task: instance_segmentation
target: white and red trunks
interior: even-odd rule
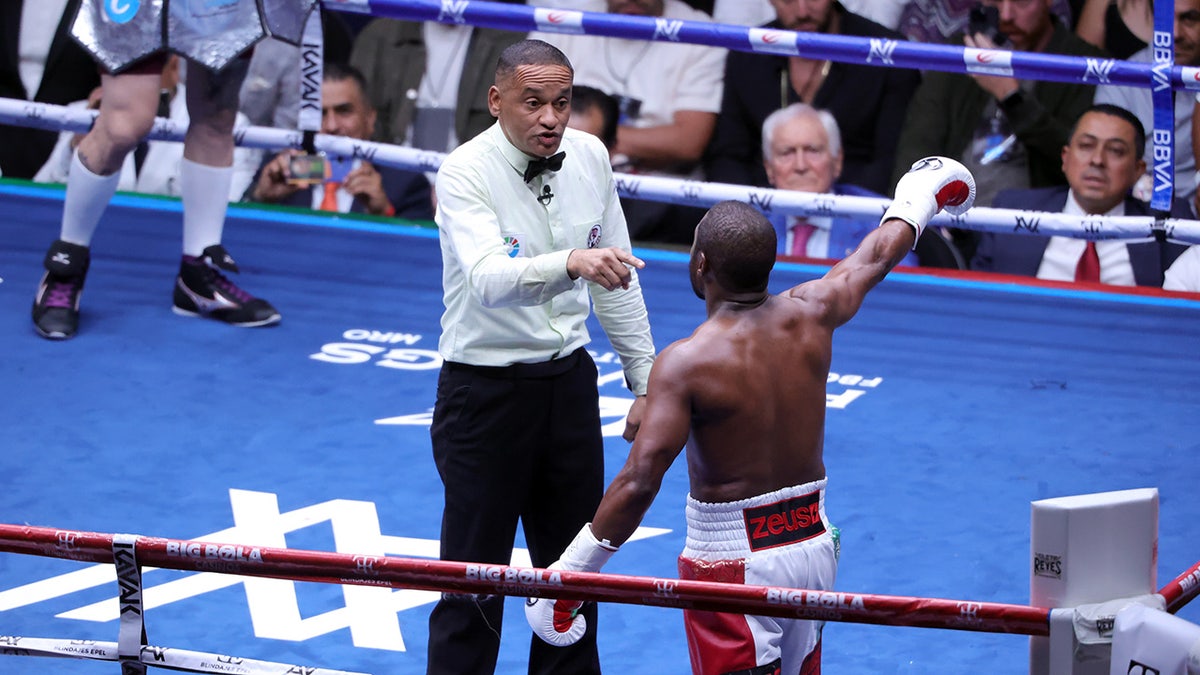
[[[699,502],[689,496],[686,509],[688,529],[686,547],[677,562],[681,579],[820,590],[831,589],[836,579],[838,538],[824,511],[825,479],[734,502],[716,504]],[[781,673],[810,675],[820,673],[820,641],[823,622],[816,621],[685,610],[685,624],[693,672],[697,675],[771,675]]]

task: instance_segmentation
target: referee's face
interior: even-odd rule
[[[558,65],[521,65],[510,75],[496,82],[489,92],[489,110],[498,120],[507,138],[515,147],[532,156],[547,157],[557,152],[570,114],[571,91],[573,75],[569,68]]]

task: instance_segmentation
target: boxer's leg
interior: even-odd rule
[[[44,337],[51,339],[68,339],[77,332],[81,294],[90,262],[89,246],[102,214],[117,188],[124,158],[150,130],[157,106],[162,59],[153,56],[119,75],[102,74],[102,95],[98,118],[77,148],[68,177],[59,239],[51,244],[44,261],[46,271],[39,284],[32,307],[32,316],[36,331]]]
[[[184,157],[181,164],[180,186],[183,206],[183,256],[174,291],[174,312],[189,316],[205,316],[239,326],[263,326],[277,324],[282,316],[270,303],[241,289],[219,271],[238,271],[232,258],[221,244],[233,171],[232,167],[234,144],[232,134],[237,112],[238,92],[248,67],[248,56],[233,60],[223,71],[214,72],[193,61],[187,62],[186,87],[190,122],[184,144]]]

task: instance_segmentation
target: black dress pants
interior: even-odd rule
[[[585,349],[580,349],[566,357],[545,363],[487,367],[446,362],[441,369],[431,432],[434,458],[443,483],[445,500],[441,533],[441,559],[509,565],[518,521],[522,526],[534,567],[551,565],[594,513],[604,490],[603,440],[600,428],[596,367]],[[493,674],[500,642],[504,596],[446,593],[429,616],[428,675]],[[600,673],[596,641],[596,603],[585,603],[582,612],[587,621],[587,632],[577,644],[563,648],[547,645],[521,625],[517,634],[530,635],[529,674]]]

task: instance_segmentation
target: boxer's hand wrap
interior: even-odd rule
[[[925,226],[939,210],[944,209],[950,214],[959,215],[968,210],[973,203],[976,191],[974,178],[968,169],[956,160],[934,156],[922,159],[914,163],[909,171],[898,181],[895,191],[895,198],[881,219],[881,224],[891,218],[901,219],[913,226],[918,240]]]
[[[552,598],[537,598],[531,597],[526,599],[525,612],[527,621],[536,635],[544,641],[554,646],[566,646],[576,643],[586,631],[586,619],[577,614],[583,603],[575,600],[556,600]],[[606,542],[598,541],[592,533],[590,523],[584,526],[558,560],[546,569],[553,570],[593,572],[599,571],[617,549]]]

